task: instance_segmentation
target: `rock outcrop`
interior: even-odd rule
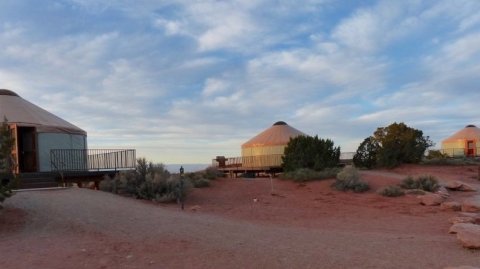
[[[462,202],[462,211],[465,212],[471,212],[475,213],[480,212],[480,197],[477,197],[473,198],[467,199]]]
[[[480,249],[480,225],[473,224],[469,223],[458,223],[453,225],[450,229],[449,233],[457,234],[457,238],[462,244],[464,248]]]
[[[421,196],[417,196],[417,197],[420,201],[421,204],[428,206],[435,206],[440,205],[443,201],[444,203],[444,199],[441,195],[432,193],[426,193],[426,194]]]
[[[442,184],[445,188],[456,191],[476,191],[476,188],[466,183],[456,180],[454,181],[447,181]]]
[[[449,211],[461,211],[461,205],[460,203],[455,201],[450,201],[452,202],[443,202],[440,207],[442,210]]]

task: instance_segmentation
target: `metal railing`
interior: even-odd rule
[[[273,168],[277,167],[281,167],[283,162],[282,158],[283,154],[272,154],[270,155],[248,156],[239,157],[235,157],[225,158],[220,156],[212,160],[212,166],[220,168],[260,168],[269,167]],[[342,152],[340,156],[340,161],[345,161],[352,160],[355,152]]]
[[[454,148],[440,149],[440,152],[449,156],[450,157],[480,157],[480,147],[476,147],[476,148],[469,149],[461,148]]]
[[[269,168],[280,167],[283,161],[282,158],[283,154],[273,154],[271,155],[248,156],[238,157],[224,158],[224,160],[219,160],[219,158],[212,160],[212,166],[220,168]]]
[[[136,153],[134,149],[53,149],[50,151],[51,165],[52,171],[90,171],[113,170],[135,169],[136,163]]]

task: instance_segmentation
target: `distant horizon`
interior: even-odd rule
[[[351,1],[311,0],[300,2],[263,0],[245,1],[160,1],[140,0],[130,4],[124,1],[46,0],[40,5],[34,0],[0,1],[0,87],[14,91],[22,97],[86,131],[90,148],[135,148],[138,156],[162,163],[204,163],[219,155],[241,156],[240,145],[278,121],[283,121],[306,134],[330,139],[345,152],[354,152],[361,142],[378,128],[398,121],[421,131],[436,144],[433,148],[439,148],[442,140],[469,124],[480,125],[477,109],[480,89],[480,1],[460,0],[417,1],[373,0]]]

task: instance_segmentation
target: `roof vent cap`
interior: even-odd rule
[[[287,125],[287,123],[283,121],[277,121],[277,122],[273,124],[273,126],[286,125]]]
[[[20,96],[14,92],[7,89],[0,89],[0,96],[18,96],[16,97]]]

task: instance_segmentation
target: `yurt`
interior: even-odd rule
[[[480,129],[474,125],[467,125],[466,127],[460,130],[451,136],[442,141],[442,151],[446,154],[452,157],[456,157],[463,156],[472,157],[477,156],[480,152],[477,153],[477,150],[480,145]]]
[[[281,156],[284,154],[284,150],[291,138],[306,134],[290,126],[286,123],[282,121],[278,121],[270,127],[241,145],[242,153],[242,167],[274,167],[281,166],[282,162]]]
[[[16,163],[15,173],[38,172],[47,172],[52,170],[52,164],[50,154],[52,149],[87,149],[87,135],[85,131],[74,125],[35,105],[29,102],[10,90],[0,89],[0,117],[6,118],[15,139],[15,145],[12,153]],[[80,159],[79,162],[86,162]]]

